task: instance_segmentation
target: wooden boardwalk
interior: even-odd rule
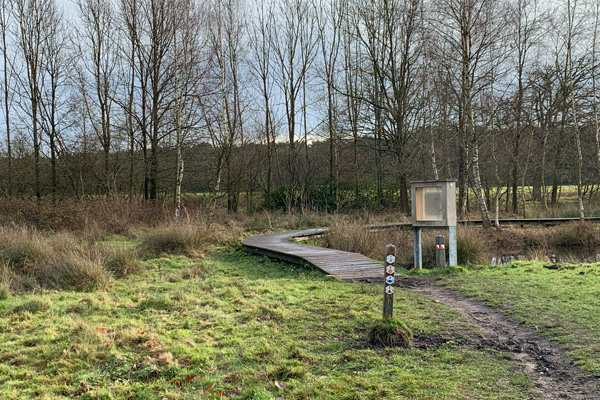
[[[242,241],[243,250],[300,265],[308,264],[316,267],[330,275],[334,275],[343,280],[357,280],[379,278],[384,278],[383,265],[376,262],[361,254],[342,251],[313,246],[292,242],[292,238],[309,237],[323,234],[327,229],[322,228],[253,236]],[[504,219],[500,220],[501,225],[531,225],[552,226],[564,223],[579,221],[579,218],[531,218],[529,219]],[[412,225],[408,223],[384,223],[380,224],[365,225],[369,230],[399,229],[411,229]],[[459,221],[459,225],[468,224],[480,225],[481,221]],[[589,222],[600,223],[600,217],[593,217],[584,219]]]
[[[383,279],[384,273],[384,266],[361,254],[313,246],[292,242],[292,238],[316,236],[324,233],[326,229],[304,230],[262,235],[250,237],[242,241],[243,249],[246,251],[282,260],[288,262],[302,265],[307,264],[317,267],[329,275],[333,275],[342,280],[351,280],[379,278]]]

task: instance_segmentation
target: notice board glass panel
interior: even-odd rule
[[[416,190],[416,212],[418,221],[443,221],[442,200],[442,187],[418,187]]]

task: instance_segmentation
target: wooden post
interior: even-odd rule
[[[394,245],[390,244],[386,246],[385,273],[384,297],[383,312],[383,319],[385,320],[393,317],[393,294],[394,290],[393,285],[395,280],[394,276],[395,270],[394,266],[395,262],[396,249]]]
[[[445,268],[446,266],[446,259],[445,240],[444,236],[438,235],[440,236],[436,236],[436,246],[435,244],[436,252],[436,264],[437,268]]]

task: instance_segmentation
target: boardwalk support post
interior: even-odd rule
[[[413,228],[414,234],[414,267],[420,269],[422,269],[422,237],[421,228],[419,227],[415,227]]]
[[[456,226],[450,226],[449,229],[449,241],[448,245],[449,253],[449,265],[452,266],[456,266],[458,265],[457,260],[457,231]]]
[[[393,317],[393,299],[395,276],[394,278],[395,270],[394,263],[395,265],[396,248],[394,245],[390,244],[386,246],[385,271],[384,299],[383,308],[383,319],[385,320]]]

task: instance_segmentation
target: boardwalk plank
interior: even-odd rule
[[[311,230],[294,231],[279,233],[254,236],[243,240],[242,243],[244,250],[255,253],[263,254],[273,258],[289,262],[302,263],[308,264],[320,269],[329,275],[334,275],[343,280],[350,280],[370,278],[382,278],[384,274],[382,265],[361,254],[317,247],[290,241],[294,238],[323,234],[324,229],[309,229]]]

